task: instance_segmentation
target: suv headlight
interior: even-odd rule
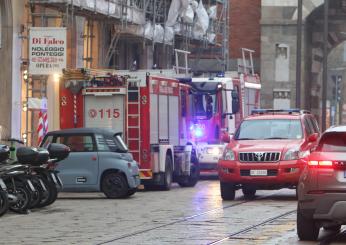
[[[295,149],[290,149],[285,153],[283,161],[284,160],[298,160],[300,157],[300,151],[298,149],[294,148]]]
[[[223,153],[222,160],[235,160],[235,156],[233,151],[229,148],[225,148],[224,152]]]

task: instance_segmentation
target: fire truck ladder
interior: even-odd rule
[[[183,70],[184,73],[187,77],[190,70],[191,70],[188,66],[188,55],[192,53],[184,50],[174,49],[175,53],[175,66],[172,67],[176,70],[176,74],[181,74],[180,71],[181,70]],[[180,66],[179,61],[179,55],[183,55],[184,57],[184,66]]]
[[[136,161],[140,161],[140,148],[141,144],[140,125],[140,87],[140,80],[134,79],[128,79],[127,108],[127,116],[128,114],[127,127],[128,131],[127,136],[127,143],[130,152],[133,156]]]
[[[250,73],[253,77],[254,75],[254,71],[253,56],[254,50],[246,49],[247,48],[242,48],[242,65],[238,65],[238,66],[240,69],[240,70],[238,69],[239,72],[242,72],[247,75],[248,74]],[[247,54],[249,56],[249,60],[250,64],[248,64]]]

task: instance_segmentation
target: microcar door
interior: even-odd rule
[[[90,189],[98,183],[98,179],[99,163],[97,150],[95,140],[92,134],[72,134],[70,135],[58,136],[55,142],[64,144],[70,147],[71,151],[68,158],[58,163],[57,169],[60,173],[58,174],[62,181],[65,189]]]

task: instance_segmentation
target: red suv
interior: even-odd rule
[[[252,111],[252,115],[243,120],[232,139],[225,137],[225,140],[228,144],[225,149],[222,157],[218,163],[218,171],[220,182],[220,189],[223,200],[233,200],[235,196],[235,191],[241,188],[245,198],[254,198],[257,189],[265,189],[267,190],[285,188],[296,188],[301,173],[306,163],[301,159],[310,154],[310,149],[316,146],[320,131],[316,120],[310,112],[295,109],[285,110],[257,109]]]

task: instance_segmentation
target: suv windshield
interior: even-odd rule
[[[298,118],[293,120],[289,119],[262,119],[260,120],[247,120],[242,122],[235,136],[235,139],[240,140],[251,140],[280,139],[301,139],[303,135],[302,131],[301,122]]]
[[[318,151],[331,152],[346,152],[346,133],[342,132],[335,132],[331,133],[327,133],[323,135],[318,146],[316,150]]]

